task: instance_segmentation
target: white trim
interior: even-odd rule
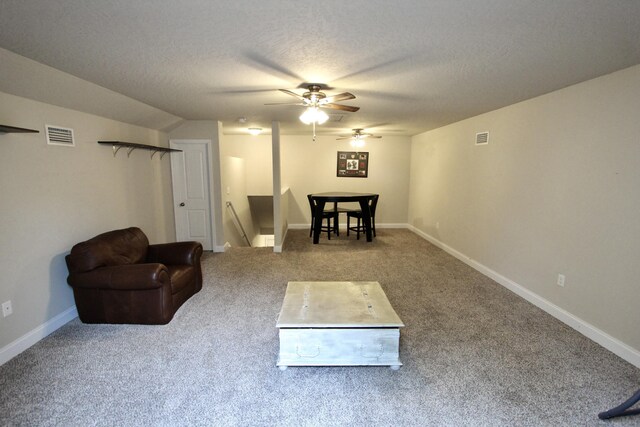
[[[274,252],[282,251],[285,236],[283,231],[286,226],[283,222],[288,222],[288,218],[283,209],[289,205],[283,206],[283,192],[281,174],[281,144],[280,123],[277,121],[272,121],[271,126],[272,131],[271,136],[272,168],[273,217],[274,225]]]
[[[212,156],[213,148],[211,139],[169,139],[169,148],[177,149],[184,151],[185,146],[199,147],[203,145],[205,153],[205,166],[206,170],[203,172],[208,191],[206,195],[208,203],[208,233],[208,238],[209,242],[201,241],[204,250],[214,250],[216,241],[215,232],[216,223],[214,218],[215,214],[215,205],[213,201],[214,194],[212,184],[215,181],[212,175]],[[187,172],[183,169],[184,177],[178,176],[177,168],[178,160],[176,156],[170,156],[171,172],[171,180],[174,220],[174,228],[176,233],[176,237],[180,236],[189,235],[188,231],[180,230],[185,225],[179,223],[179,212],[178,203],[181,200],[176,200],[176,190],[177,182],[182,178],[187,179]],[[210,243],[211,247],[207,247],[206,243]],[[185,198],[187,194],[182,194]],[[185,168],[187,163],[184,163]]]
[[[376,224],[376,229],[406,229],[408,228],[408,224],[404,223],[383,223],[381,224]]]
[[[640,369],[640,352],[585,321],[511,280],[443,243],[435,238],[409,224],[408,229],[416,234],[490,278],[572,328]]]
[[[283,247],[286,240],[286,238],[288,234],[289,227],[287,226],[284,231],[284,235],[282,239],[282,244],[280,245],[274,245],[273,250],[274,253],[282,253],[283,251]]]
[[[288,224],[288,229],[292,229],[296,230],[301,229],[306,229],[308,230],[310,226],[310,224]]]
[[[376,229],[406,229],[410,228],[408,224],[404,223],[384,223],[382,224],[376,224]],[[302,229],[310,229],[310,223],[305,223],[303,224],[289,224],[287,229],[295,229],[293,230]],[[346,230],[346,223],[343,221],[341,221],[340,226],[340,230]]]
[[[78,316],[77,310],[74,306],[61,313],[24,335],[0,349],[0,366],[12,359],[14,357],[26,350],[50,334]]]

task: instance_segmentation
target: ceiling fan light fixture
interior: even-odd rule
[[[356,148],[363,147],[365,144],[365,142],[363,138],[359,137],[359,135],[357,135],[353,137],[350,142],[353,147],[358,147]]]
[[[249,134],[255,136],[259,135],[262,131],[262,129],[260,128],[248,128],[247,130]]]
[[[304,123],[308,125],[313,123],[320,124],[320,125],[326,122],[330,118],[326,113],[315,106],[310,106],[305,110],[299,118]]]
[[[365,139],[370,138],[380,139],[383,136],[377,136],[370,133],[365,133],[362,128],[353,129],[353,133],[349,136],[341,136],[336,140],[350,140],[351,146],[356,147],[363,147],[365,144]]]

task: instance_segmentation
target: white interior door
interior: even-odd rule
[[[212,229],[209,178],[209,157],[208,152],[210,141],[206,140],[170,140],[170,147],[183,151],[171,153],[171,165],[176,234],[177,241],[199,241],[205,250],[212,250]]]

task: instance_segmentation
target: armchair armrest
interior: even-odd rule
[[[147,252],[147,262],[155,262],[170,265],[198,265],[203,251],[202,245],[198,242],[190,241],[185,242],[180,242],[160,244],[149,245]]]
[[[170,279],[168,271],[165,265],[157,263],[150,263],[146,264],[134,264],[103,267],[87,272],[69,274],[67,281],[73,288],[127,290],[139,290],[159,288],[170,283]]]

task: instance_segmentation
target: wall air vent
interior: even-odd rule
[[[475,144],[478,145],[484,145],[488,144],[489,138],[489,132],[481,132],[476,134]]]
[[[73,129],[68,128],[64,128],[59,126],[45,125],[46,131],[47,144],[52,145],[68,146],[71,147],[75,146],[73,135]]]

